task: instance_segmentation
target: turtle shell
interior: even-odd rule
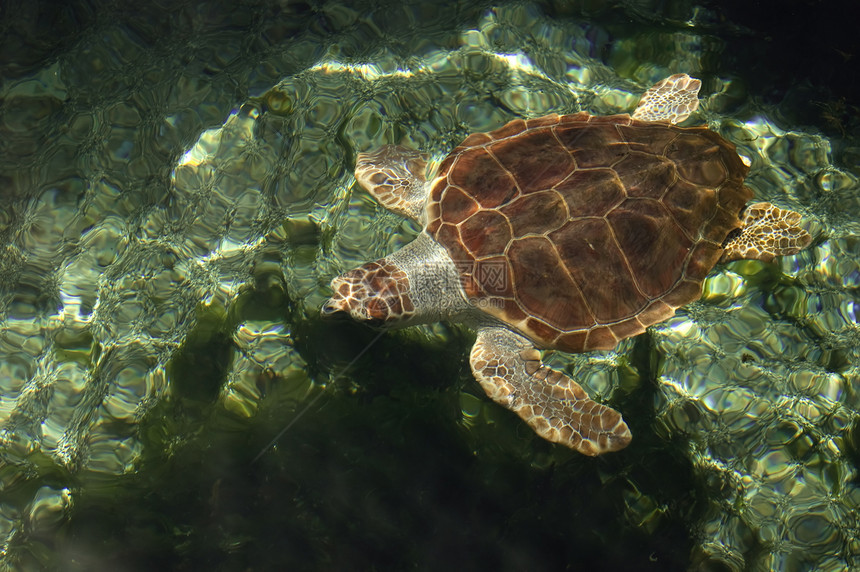
[[[704,279],[719,259],[726,236],[740,225],[739,214],[753,193],[742,184],[748,171],[732,144],[705,127],[681,128],[669,124],[635,120],[626,115],[597,117],[583,113],[512,121],[494,132],[472,134],[443,161],[431,186],[426,229],[449,253],[460,271],[464,290],[474,305],[505,322],[544,347],[574,352],[613,348],[622,339],[639,334],[649,326],[671,317],[677,308],[700,297]]]

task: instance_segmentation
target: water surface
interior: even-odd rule
[[[68,6],[49,15],[25,6],[6,8],[0,86],[0,561],[5,569],[404,569],[614,569],[837,570],[858,565],[857,411],[857,291],[860,275],[857,143],[851,136],[851,89],[802,59],[765,66],[774,40],[729,7],[675,3],[447,3],[358,3],[171,4]],[[801,212],[815,241],[808,251],[767,264],[742,260],[714,269],[701,300],[614,351],[547,359],[624,413],[636,439],[624,452],[591,460],[541,440],[513,415],[491,403],[473,380],[466,361],[473,333],[449,323],[378,334],[350,323],[322,323],[317,314],[333,275],[405,245],[421,229],[376,205],[351,177],[356,153],[390,142],[427,150],[437,163],[470,132],[494,129],[512,118],[581,111],[602,114],[630,111],[647,86],[677,71],[703,78],[702,106],[692,120],[722,133],[753,164],[748,182],[758,198]]]

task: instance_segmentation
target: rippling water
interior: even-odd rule
[[[0,565],[8,570],[349,568],[586,569],[837,570],[860,566],[857,481],[860,249],[859,148],[850,135],[852,102],[812,81],[787,87],[778,69],[767,89],[747,50],[770,41],[708,4],[618,3],[386,4],[146,4],[130,12],[106,3],[41,12],[34,4],[6,7],[0,54]],[[614,351],[547,359],[623,412],[636,438],[624,452],[591,460],[543,442],[513,415],[488,401],[472,378],[466,359],[473,334],[457,326],[438,324],[378,335],[352,323],[320,323],[318,312],[334,274],[402,247],[421,229],[377,206],[351,177],[356,153],[386,143],[404,143],[429,152],[436,163],[469,133],[496,128],[511,118],[584,110],[596,114],[629,111],[652,82],[679,71],[704,79],[702,106],[694,118],[732,141],[753,165],[748,182],[758,198],[801,212],[815,241],[808,251],[767,264],[742,260],[714,269],[701,300]]]

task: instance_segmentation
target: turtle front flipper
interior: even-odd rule
[[[393,212],[420,222],[424,214],[425,201],[427,196],[425,188],[425,173],[428,156],[413,149],[394,145],[386,145],[372,152],[358,153],[355,172],[356,180],[381,204]]]
[[[698,93],[701,87],[701,81],[693,78],[686,74],[676,74],[660,81],[643,94],[637,108],[631,117],[638,120],[655,122],[660,121],[675,124],[682,122],[697,109],[699,104]]]
[[[565,375],[542,364],[539,351],[525,338],[503,327],[486,327],[479,330],[470,358],[473,374],[490,398],[515,412],[531,426],[537,434],[549,441],[562,444],[590,456],[620,450],[628,445],[632,437],[628,427],[618,412],[592,400],[578,384]]]
[[[780,209],[769,203],[764,202],[749,205],[744,212],[740,232],[729,236],[724,246],[723,262],[740,259],[754,259],[770,262],[776,256],[796,254],[810,244],[812,238],[801,226],[801,215],[793,211]]]

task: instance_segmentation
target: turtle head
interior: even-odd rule
[[[415,314],[414,307],[409,295],[409,281],[407,275],[399,268],[384,258],[374,262],[369,263],[345,273],[332,280],[331,285],[333,295],[322,307],[321,313],[324,317],[347,313],[354,319],[372,326],[388,326],[405,325]]]

